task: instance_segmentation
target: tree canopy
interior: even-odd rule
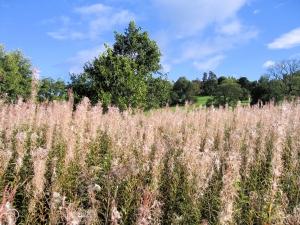
[[[31,64],[29,60],[19,51],[6,52],[3,46],[0,45],[0,96],[8,101],[15,102],[18,98],[22,98],[25,100],[29,98],[31,93],[31,83],[32,75]]]
[[[115,42],[113,46],[113,53],[114,55],[127,57],[134,62],[136,68],[136,73],[141,76],[145,76],[150,75],[153,73],[157,73],[161,68],[160,61],[161,54],[157,43],[149,38],[149,34],[147,32],[143,32],[141,28],[136,26],[135,22],[131,21],[128,26],[125,30],[124,34],[122,33],[115,32]]]
[[[106,45],[106,50],[97,58],[90,62],[86,63],[83,74],[75,75],[71,77],[74,94],[78,101],[85,96],[89,97],[93,103],[100,101],[106,107],[111,104],[117,106],[122,110],[129,107],[136,108],[143,108],[158,107],[167,104],[169,85],[167,80],[159,76],[161,53],[155,41],[151,40],[147,32],[143,32],[141,28],[136,26],[134,22],[130,22],[124,33],[115,33],[115,42],[112,48]],[[155,79],[154,75],[158,76]]]

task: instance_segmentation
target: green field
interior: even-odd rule
[[[196,98],[195,105],[198,106],[205,106],[208,100],[214,98],[211,96],[196,96],[198,97],[194,97]]]
[[[195,99],[196,99],[195,102],[195,106],[199,107],[200,106],[205,106],[208,101],[209,100],[213,98],[212,96],[196,96]],[[242,102],[241,100],[241,105],[243,105],[244,106],[249,104],[249,100],[243,100]]]

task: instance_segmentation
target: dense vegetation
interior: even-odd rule
[[[225,224],[247,224],[251,225],[282,224],[300,224],[300,194],[299,187],[300,173],[300,106],[298,98],[300,94],[300,60],[282,61],[273,66],[257,81],[250,81],[245,77],[218,76],[213,72],[204,73],[202,78],[190,81],[184,76],[171,83],[162,71],[160,63],[161,53],[155,41],[151,40],[148,34],[131,22],[124,33],[115,33],[115,43],[96,58],[85,64],[82,74],[72,74],[70,83],[49,78],[39,79],[29,60],[19,51],[8,52],[0,47],[0,191],[0,224],[68,224],[72,225],[87,224],[136,224],[140,225],[157,224]],[[191,106],[166,108],[155,110],[149,109],[186,104],[195,103]],[[219,107],[198,108],[202,105]]]
[[[131,114],[127,111],[121,113],[115,108],[109,108],[107,114],[103,114],[101,105],[92,107],[85,98],[74,112],[72,102],[55,102],[48,104],[22,103],[11,105],[2,103],[0,109],[0,184],[2,191],[0,209],[0,224],[7,224],[196,224],[299,224],[300,135],[300,105],[284,103],[280,106],[268,105],[262,108],[256,107],[238,107],[234,109],[197,109],[173,108]]]
[[[279,62],[273,66],[257,81],[250,81],[245,77],[236,78],[229,76],[218,76],[213,72],[204,73],[201,79],[189,81],[186,77],[181,77],[173,83],[167,79],[167,74],[163,74],[160,62],[161,54],[156,42],[150,39],[149,34],[136,26],[134,22],[130,22],[124,33],[115,33],[115,41],[112,47],[106,45],[106,50],[93,60],[86,63],[81,74],[71,74],[71,81],[68,85],[64,81],[47,78],[36,80],[35,84],[30,62],[20,51],[6,52],[2,46],[0,50],[0,96],[8,102],[16,102],[19,97],[25,100],[30,99],[32,88],[37,88],[37,101],[67,100],[67,90],[73,90],[75,104],[79,103],[84,97],[88,97],[93,105],[101,101],[104,111],[112,104],[122,110],[130,108],[137,108],[146,110],[163,107],[167,105],[183,105],[187,102],[196,103],[199,96],[206,96],[207,100],[204,104],[208,106],[236,106],[239,101],[249,104],[265,104],[272,101],[277,103],[286,100],[293,100],[300,95],[300,60],[290,60]]]

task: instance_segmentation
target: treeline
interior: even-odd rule
[[[227,104],[234,107],[239,101],[246,102],[250,104],[265,104],[271,101],[278,103],[284,100],[293,100],[300,96],[300,60],[293,59],[279,62],[268,69],[267,73],[255,81],[251,81],[246,77],[235,78],[228,76],[217,76],[214,72],[204,73],[202,78],[200,81],[199,79],[190,81],[185,77],[181,77],[174,83],[170,99],[172,104],[183,104],[188,101],[194,102],[197,96],[212,96],[206,104],[208,106],[214,105],[215,106],[224,106]]]
[[[161,53],[155,41],[151,40],[148,33],[136,26],[134,22],[130,22],[124,33],[115,33],[115,41],[112,47],[106,45],[106,50],[93,60],[85,64],[82,74],[71,74],[69,83],[59,80],[54,80],[50,78],[36,79],[32,71],[32,66],[29,60],[19,51],[6,52],[4,47],[0,47],[0,97],[9,102],[14,102],[21,98],[25,101],[31,99],[34,92],[37,101],[67,100],[68,96],[68,90],[73,92],[75,105],[87,96],[93,105],[100,101],[105,110],[110,104],[116,106],[123,110],[129,108],[140,108],[145,110],[162,107],[168,105],[182,105],[188,102],[194,103],[198,96],[210,96],[205,105],[223,106],[227,105],[234,106],[240,101],[255,104],[259,102],[263,104],[272,101],[279,102],[285,99],[291,100],[300,96],[300,60],[289,60],[280,62],[270,68],[267,74],[256,81],[251,81],[246,77],[235,78],[228,76],[218,76],[212,71],[203,74],[202,78],[191,81],[184,77],[180,77],[177,81],[172,82],[167,79],[167,75],[163,73],[160,62],[161,58]]]

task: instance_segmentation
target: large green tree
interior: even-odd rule
[[[141,28],[137,27],[134,22],[130,22],[124,33],[115,33],[115,42],[112,48],[106,46],[106,50],[98,57],[84,66],[84,72],[79,75],[72,75],[71,78],[75,99],[78,103],[82,97],[87,96],[94,103],[101,101],[105,107],[111,104],[117,106],[122,110],[129,107],[138,108],[150,108],[164,105],[168,102],[166,99],[169,93],[162,93],[169,89],[167,82],[158,75],[161,68],[160,61],[161,53],[155,41],[151,40],[147,32],[143,32]]]
[[[125,30],[124,34],[115,32],[115,42],[113,46],[113,52],[115,55],[127,57],[132,60],[135,64],[136,73],[140,76],[145,76],[149,75],[153,73],[157,73],[161,68],[160,61],[161,54],[158,46],[155,41],[151,40],[148,33],[142,31],[140,27],[137,27],[134,21],[131,21],[128,26]]]
[[[8,101],[13,102],[20,98],[26,99],[30,98],[31,90],[31,85],[32,75],[31,64],[29,60],[19,51],[6,52],[3,46],[0,45],[0,96]]]
[[[134,108],[139,107],[143,108],[146,100],[147,88],[147,84],[145,78],[136,73],[136,63],[129,58],[125,56],[119,55],[115,55],[111,48],[107,48],[106,51],[97,58],[91,63],[87,63],[84,68],[84,73],[93,83],[94,94],[96,95],[96,100],[100,100],[105,107],[111,104],[118,106],[122,110],[132,106]]]

